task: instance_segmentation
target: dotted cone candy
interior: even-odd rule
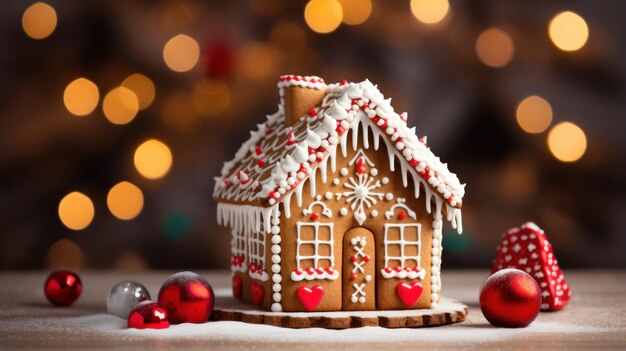
[[[571,293],[569,286],[559,266],[551,245],[548,240],[545,232],[532,222],[528,222],[519,228],[513,228],[505,233],[492,268],[492,273],[508,268],[515,268],[526,272],[532,276],[541,288],[542,299],[541,310],[560,310],[568,303]]]

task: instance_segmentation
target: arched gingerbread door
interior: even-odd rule
[[[375,246],[373,233],[367,229],[362,227],[356,227],[347,231],[343,238],[342,264],[343,268],[342,277],[342,310],[376,310],[375,283]]]

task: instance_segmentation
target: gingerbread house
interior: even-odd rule
[[[425,138],[418,138],[414,129],[407,126],[407,115],[396,113],[390,103],[371,82],[326,84],[320,77],[281,76],[278,83],[280,102],[277,112],[267,117],[235,154],[234,159],[225,163],[214,189],[219,223],[232,229],[232,249],[233,295],[243,301],[273,311],[322,311],[430,308],[437,305],[441,288],[440,272],[442,247],[442,229],[444,218],[461,233],[461,208],[465,185],[427,147]]]

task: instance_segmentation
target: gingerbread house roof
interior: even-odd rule
[[[326,183],[326,169],[335,170],[335,160],[339,151],[345,156],[350,142],[356,150],[359,137],[367,149],[371,143],[377,151],[381,141],[385,143],[391,171],[399,166],[404,187],[408,187],[410,178],[415,184],[415,197],[420,197],[420,183],[424,188],[428,199],[427,208],[430,212],[430,198],[434,194],[445,202],[449,221],[460,223],[460,211],[465,187],[440,159],[432,153],[424,138],[418,138],[415,129],[407,126],[406,113],[398,114],[376,86],[367,80],[359,83],[346,82],[327,84],[319,77],[280,76],[278,84],[280,100],[277,112],[267,116],[267,120],[258,127],[236,153],[234,158],[224,164],[219,177],[215,177],[214,199],[224,205],[269,208],[282,201],[288,201],[295,192],[300,204],[302,185],[309,179],[312,193],[319,176]],[[286,110],[291,113],[291,107],[286,105],[286,94],[289,87],[307,88],[322,92],[322,102],[298,117],[292,123],[286,122]],[[374,137],[370,141],[368,129]]]

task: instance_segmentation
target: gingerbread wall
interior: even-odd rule
[[[390,170],[388,155],[384,143],[380,143],[380,150],[375,151],[371,145],[369,149],[363,149],[360,137],[357,152],[349,145],[346,158],[338,150],[335,173],[328,165],[326,181],[321,173],[316,175],[315,196],[311,196],[311,185],[308,180],[304,185],[301,207],[294,197],[290,203],[291,217],[287,219],[281,207],[281,245],[282,307],[284,311],[303,311],[304,307],[297,296],[297,289],[302,286],[312,287],[320,284],[325,294],[315,311],[378,309],[407,309],[396,290],[399,283],[421,283],[423,290],[418,300],[409,308],[429,308],[431,303],[431,286],[430,281],[433,223],[433,215],[427,213],[425,206],[425,192],[422,188],[420,197],[415,199],[413,182],[409,180],[407,188],[403,186],[398,163],[394,172]],[[321,228],[327,223],[333,223],[333,243],[334,269],[339,275],[336,280],[320,279],[294,281],[291,275],[297,268],[297,222],[308,224],[319,223]],[[420,266],[425,272],[423,278],[384,278],[381,270],[385,265],[385,253],[384,236],[385,224],[420,225]],[[360,226],[354,215],[355,211],[350,208],[353,189],[345,186],[362,183],[369,184],[369,193],[377,203],[363,206],[364,219]],[[355,266],[351,257],[357,253],[356,263],[363,265],[364,273],[357,269],[352,281],[350,276]],[[366,296],[358,292],[356,302],[351,296],[356,290],[353,284],[365,284],[362,289]],[[390,255],[399,255],[399,246],[390,246]],[[316,204],[311,207],[312,213],[307,211],[313,201],[322,202],[328,209],[324,215],[324,205]],[[371,259],[363,264],[364,257],[355,248],[361,249]],[[311,245],[304,245],[300,254],[309,254]],[[365,242],[350,239],[357,236],[366,238]],[[269,309],[270,303],[267,295],[263,306]],[[266,259],[267,270],[271,271],[271,261]],[[363,161],[359,162],[359,149],[363,152]],[[407,261],[407,267],[416,266],[412,261]],[[395,207],[388,219],[385,213]],[[371,279],[366,281],[365,276],[370,273]],[[393,260],[389,266],[394,266],[397,262]],[[406,254],[417,255],[417,251]],[[267,257],[272,257],[268,249]],[[407,226],[409,232],[414,228]],[[370,242],[373,235],[374,243]],[[343,237],[348,232],[349,237]],[[271,291],[271,286],[265,291]]]

